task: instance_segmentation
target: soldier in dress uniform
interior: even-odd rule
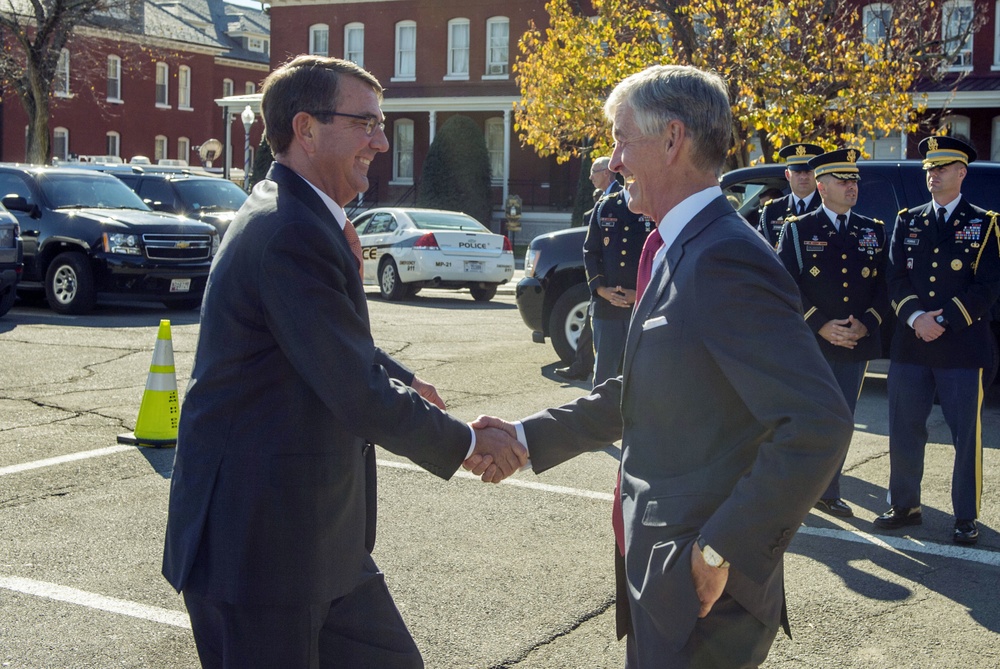
[[[584,245],[584,258],[588,282],[592,297],[591,306],[591,321],[594,341],[595,359],[593,386],[597,386],[620,373],[626,337],[634,303],[639,259],[646,237],[657,225],[649,217],[631,212],[628,207],[628,192],[619,188],[603,196],[596,204],[590,219],[588,232]]]
[[[898,320],[892,343],[888,378],[890,471],[889,492],[891,508],[874,521],[876,527],[889,530],[922,523],[920,487],[928,432],[926,424],[936,393],[954,441],[955,457],[952,479],[952,501],[955,520],[952,538],[958,544],[975,544],[979,537],[977,522],[982,486],[981,424],[983,368],[991,363],[992,342],[989,321],[989,310],[1000,294],[1000,247],[997,214],[975,206],[961,196],[961,184],[977,152],[965,142],[955,137],[935,136],[924,139],[919,145],[932,202],[899,213],[891,240],[888,273],[889,295]]]
[[[814,333],[824,356],[831,368],[847,403],[853,414],[860,393],[868,361],[881,356],[880,327],[888,308],[885,272],[888,251],[884,223],[865,217],[851,210],[857,201],[860,176],[856,163],[858,152],[852,149],[840,149],[814,157],[807,164],[815,175],[822,206],[800,216],[787,216],[777,249],[782,262],[798,283],[805,312],[804,316]],[[841,498],[839,469],[815,507],[839,518],[853,516],[852,508]]]
[[[801,215],[817,208],[820,203],[820,197],[816,192],[816,181],[812,170],[809,166],[809,160],[825,152],[823,148],[814,144],[800,143],[787,146],[779,150],[779,156],[786,162],[785,177],[791,187],[791,193],[781,198],[772,200],[761,207],[757,228],[776,249],[784,220],[790,215]]]

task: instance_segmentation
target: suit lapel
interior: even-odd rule
[[[633,356],[642,332],[642,324],[646,321],[656,305],[660,303],[684,255],[685,245],[703,231],[707,226],[720,217],[734,211],[726,198],[721,196],[710,203],[693,217],[684,227],[680,234],[667,250],[665,258],[655,269],[646,290],[633,313],[627,337],[625,355],[623,366],[623,375],[627,377]]]

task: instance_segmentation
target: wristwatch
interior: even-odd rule
[[[934,319],[936,323],[943,327],[947,328],[948,322],[946,318],[942,314],[938,314]]]
[[[729,568],[730,563],[726,560],[710,546],[705,541],[703,537],[699,536],[697,540],[697,544],[707,565],[714,568]]]

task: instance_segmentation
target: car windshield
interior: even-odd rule
[[[457,212],[419,211],[407,211],[408,215],[418,229],[425,230],[450,230],[461,231],[490,232],[487,228],[470,216]]]
[[[233,182],[220,178],[207,178],[192,180],[176,180],[174,184],[183,202],[192,210],[207,209],[238,210],[249,195]]]
[[[108,175],[94,174],[73,175],[62,173],[40,174],[37,181],[45,197],[55,209],[64,208],[98,208],[150,210],[135,193],[117,178]]]

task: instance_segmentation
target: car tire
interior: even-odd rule
[[[378,282],[381,295],[383,299],[390,301],[398,301],[403,300],[407,296],[408,290],[399,277],[397,266],[392,258],[386,258],[380,264],[378,274]]]
[[[16,290],[14,286],[10,286],[3,294],[0,294],[0,316],[2,316],[9,312],[11,308],[12,308],[16,298]]]
[[[553,307],[549,321],[549,333],[552,344],[558,356],[567,363],[574,359],[577,341],[586,322],[591,296],[586,284],[578,283],[569,288],[558,298]]]
[[[478,302],[488,302],[496,295],[498,288],[495,284],[487,287],[470,288],[470,292],[474,300]]]
[[[96,304],[96,294],[93,273],[87,257],[80,252],[65,252],[55,257],[46,271],[45,294],[50,308],[57,313],[78,315],[90,312]]]

